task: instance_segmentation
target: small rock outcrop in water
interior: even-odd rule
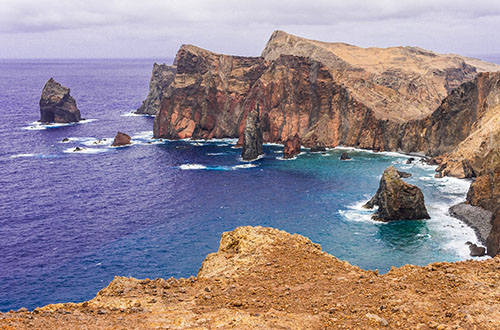
[[[283,156],[285,159],[289,159],[294,157],[300,153],[301,149],[301,143],[298,134],[295,134],[293,138],[290,138],[285,141],[284,146]]]
[[[50,123],[66,123],[77,122],[81,120],[80,112],[73,97],[70,94],[70,89],[58,83],[52,78],[50,78],[45,85],[42,92],[39,104],[41,117],[39,122]]]
[[[315,145],[310,148],[311,153],[312,152],[325,152],[326,150],[326,148],[322,145]]]
[[[131,144],[131,137],[128,135],[124,133],[120,132],[119,131],[116,135],[112,144],[112,146],[122,146]]]
[[[369,202],[364,205],[365,208],[372,208],[376,205],[379,206],[378,211],[373,215],[373,219],[382,221],[401,220],[411,220],[428,219],[430,218],[427,212],[424,201],[424,196],[419,188],[403,181],[401,177],[402,172],[397,171],[393,166],[389,166],[384,172],[380,181],[380,185],[374,197]]]
[[[340,160],[350,160],[351,158],[348,154],[347,152],[343,152],[340,157]]]
[[[469,246],[470,252],[470,256],[483,256],[486,254],[486,250],[485,248],[472,243],[472,242],[469,241],[465,243]]]
[[[256,108],[249,113],[246,122],[244,133],[244,139],[242,155],[242,159],[248,161],[256,159],[259,156],[263,154],[263,143],[262,134],[259,116],[259,105],[257,104]]]
[[[138,114],[156,115],[159,111],[161,104],[162,97],[167,88],[173,81],[176,73],[176,66],[169,66],[165,64],[160,64],[154,63],[152,73],[151,79],[149,85],[149,92],[147,98],[143,102],[141,106],[137,109],[135,113]]]

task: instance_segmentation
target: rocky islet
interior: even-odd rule
[[[40,122],[45,123],[69,123],[78,122],[82,119],[74,98],[70,94],[70,89],[57,82],[52,78],[50,78],[43,87],[39,103],[40,107]]]

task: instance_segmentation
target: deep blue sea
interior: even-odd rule
[[[281,160],[282,146],[265,145],[266,157],[251,163],[242,162],[233,140],[207,141],[160,141],[151,139],[153,118],[131,115],[146,96],[153,60],[2,60],[0,67],[0,311],[26,307],[30,309],[50,303],[89,300],[116,275],[143,278],[195,276],[206,255],[217,250],[221,233],[243,225],[269,226],[304,235],[321,244],[324,250],[365,269],[377,269],[382,272],[407,263],[422,265],[437,261],[453,261],[467,259],[467,240],[477,242],[473,231],[457,220],[445,215],[449,206],[464,200],[469,183],[452,178],[434,179],[434,167],[419,165],[405,165],[406,155],[349,150],[353,161],[339,161],[341,150],[329,150],[326,154],[305,152],[293,160]],[[423,189],[431,219],[427,221],[381,223],[370,221],[370,212],[360,206],[376,192],[382,171],[391,164],[414,175],[408,181]],[[42,126],[36,123],[40,116],[38,103],[42,87],[50,77],[69,87],[86,121],[77,125]],[[117,148],[109,146],[117,130],[133,136],[133,146]],[[73,151],[76,146],[83,148],[79,153]]]

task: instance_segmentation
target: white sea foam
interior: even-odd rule
[[[277,146],[282,147],[285,145],[278,143],[267,142],[263,143],[263,145],[272,146]]]
[[[363,222],[368,222],[375,223],[375,222],[371,217],[375,210],[363,208],[363,205],[369,200],[363,200],[347,206],[347,210],[339,210],[338,213],[342,216],[348,221]],[[376,222],[381,223],[383,222]]]
[[[443,203],[429,203],[427,207],[431,219],[425,221],[429,230],[429,234],[435,239],[441,242],[441,248],[451,254],[456,254],[461,260],[469,259],[469,247],[464,243],[468,241],[481,245],[473,229],[457,219],[448,215],[448,209],[450,205]]]
[[[248,163],[259,160],[265,157],[265,154],[261,154],[263,155],[259,155],[256,159],[248,160],[243,160],[241,156],[239,157],[238,158],[239,161],[242,162]]]
[[[141,139],[151,139],[153,136],[153,131],[147,130],[149,131],[145,131],[139,132],[137,133],[132,136],[132,139],[140,140]]]
[[[97,119],[86,119],[78,122],[72,123],[43,123],[36,121],[31,123],[29,126],[23,127],[23,129],[28,130],[41,130],[57,128],[70,126],[89,123],[92,122],[97,121]]]
[[[199,164],[184,164],[179,166],[179,168],[183,170],[202,170],[207,168],[206,166]]]
[[[216,143],[235,144],[237,143],[238,139],[232,138],[222,138],[202,139],[198,139],[186,138],[184,139],[180,139],[180,141],[183,141],[193,143]]]
[[[68,148],[63,151],[64,153],[81,154],[96,154],[106,152],[112,149],[110,148],[84,148],[80,147],[80,151],[75,148]]]
[[[246,164],[242,164],[233,166],[232,169],[244,169],[257,167],[258,165],[250,163]]]
[[[155,117],[154,115],[144,114],[138,114],[134,112],[137,110],[132,110],[132,111],[125,113],[120,116],[125,117]]]
[[[207,153],[207,155],[212,156],[218,156],[227,154],[223,152],[220,152],[216,153]]]
[[[22,153],[20,154],[12,155],[9,157],[13,159],[17,158],[20,158],[35,157],[36,155],[37,154],[29,153]]]
[[[388,151],[382,151],[376,152],[372,150],[366,149],[362,149],[358,148],[341,146],[336,146],[338,147],[333,148],[333,150],[342,150],[358,152],[364,152],[368,153],[384,155],[394,157],[401,157],[405,158],[416,157],[411,155],[396,152]]]

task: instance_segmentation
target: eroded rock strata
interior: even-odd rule
[[[164,64],[160,64],[154,63],[153,67],[152,74],[149,85],[149,92],[147,98],[143,102],[141,106],[135,111],[136,114],[155,115],[159,112],[163,95],[167,88],[172,82],[175,76],[177,69],[175,64],[171,66]]]
[[[284,146],[283,154],[283,158],[288,159],[290,159],[296,157],[301,151],[301,142],[299,137],[297,133],[293,138],[290,138],[285,141]]]
[[[160,328],[185,329],[381,329],[498,329],[500,325],[499,276],[500,258],[496,257],[482,261],[466,261],[454,263],[441,262],[422,267],[409,265],[392,269],[385,275],[363,270],[322,251],[320,246],[297,234],[292,235],[275,229],[258,227],[241,227],[222,235],[219,250],[205,258],[197,277],[144,280],[122,277],[117,277],[93,299],[87,302],[47,305],[32,312],[24,311],[0,314],[0,329],[111,329],[156,329]]]
[[[75,100],[70,94],[70,89],[57,82],[51,77],[44,86],[39,103],[40,107],[40,122],[47,123],[66,123],[77,122],[81,120],[81,116]]]
[[[378,205],[378,211],[373,215],[373,219],[382,221],[403,220],[417,220],[430,218],[425,206],[423,194],[419,188],[405,182],[401,178],[411,176],[407,173],[398,171],[395,167],[389,166],[382,175],[377,193],[363,206],[370,209]]]
[[[262,129],[261,129],[259,105],[257,104],[256,108],[252,111],[251,111],[247,117],[243,137],[244,135],[244,139],[242,153],[242,159],[246,161],[254,160],[264,153],[263,150]]]

